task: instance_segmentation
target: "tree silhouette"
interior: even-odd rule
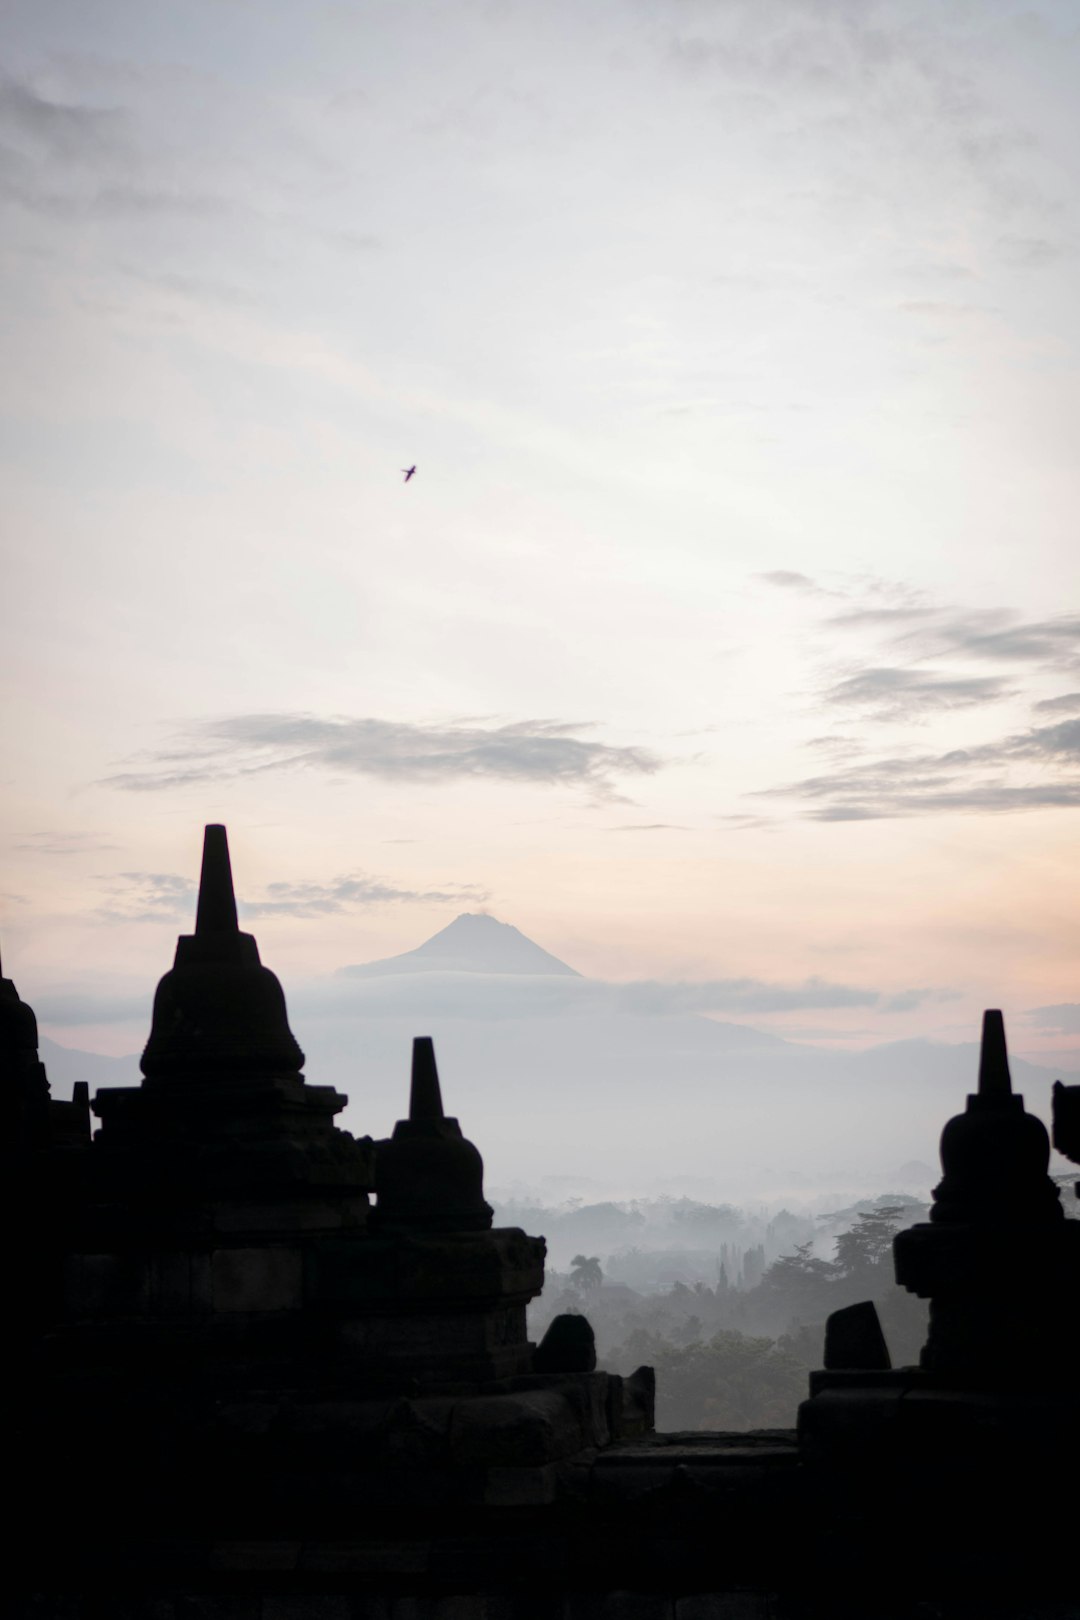
[[[579,1254],[572,1258],[570,1278],[571,1284],[581,1292],[589,1292],[600,1287],[603,1281],[603,1273],[598,1256],[589,1257]]]

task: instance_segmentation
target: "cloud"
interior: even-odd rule
[[[689,830],[684,824],[654,823],[632,823],[610,828],[609,830],[615,832],[646,832],[666,830]]]
[[[897,607],[863,607],[850,609],[831,616],[826,622],[831,626],[855,628],[887,629],[907,624],[913,621],[933,617],[935,609],[914,605]]]
[[[976,304],[926,300],[904,301],[895,306],[899,312],[912,315],[951,320],[969,318],[973,316],[996,312],[990,307]]]
[[[1048,619],[1026,621],[1011,609],[983,609],[957,613],[952,607],[932,603],[900,583],[870,580],[859,590],[847,593],[856,598],[854,605],[831,614],[825,622],[830,627],[889,631],[894,629],[901,633],[885,643],[894,650],[926,656],[999,660],[1008,664],[1029,663],[1059,667],[1080,666],[1080,615],[1071,613]]]
[[[1022,1016],[1038,1029],[1049,1033],[1068,1034],[1080,1034],[1080,1002],[1048,1005],[1027,1009]]]
[[[866,1008],[903,1012],[943,995],[941,991],[918,989],[890,992],[832,982],[814,977],[790,985],[748,978],[687,982],[641,981],[613,983],[576,976],[440,972],[388,974],[367,978],[346,966],[332,980],[301,987],[291,1000],[317,1016],[369,1018],[440,1017],[489,1020],[546,1017],[680,1017],[722,1014],[741,1018],[797,1010]]]
[[[332,915],[381,905],[407,903],[462,905],[484,904],[491,896],[477,885],[452,884],[430,889],[407,888],[376,876],[349,873],[326,883],[310,881],[270,883],[259,898],[247,900],[238,897],[238,911],[243,921],[279,916],[308,918]],[[194,927],[197,887],[191,879],[174,874],[126,872],[106,880],[105,886],[109,899],[97,914],[113,922],[179,921],[186,926]]]
[[[992,702],[1011,694],[1001,677],[960,677],[943,675],[935,672],[879,666],[864,668],[838,682],[824,694],[824,701],[829,704],[867,707],[879,718],[906,718],[926,713],[951,710]]]
[[[864,820],[960,811],[1004,812],[1080,806],[1080,719],[1071,719],[1004,738],[996,742],[939,754],[878,759],[767,791],[762,796],[784,796],[809,801],[808,818],[823,821]],[[1024,772],[1022,781],[1011,780],[1008,773],[1016,766]],[[1048,773],[1040,779],[1031,780],[1030,768]]]
[[[151,755],[144,769],[109,776],[102,784],[126,791],[156,791],[283,770],[318,770],[418,783],[480,779],[587,788],[600,797],[614,798],[613,779],[626,774],[649,774],[661,768],[659,758],[638,747],[615,747],[581,736],[590,726],[540,719],[493,726],[470,722],[424,725],[378,719],[272,713],[235,716],[188,725],[174,748]]]
[[[1055,698],[1041,700],[1034,704],[1034,711],[1048,713],[1080,714],[1080,693],[1068,693]]]
[[[14,846],[17,851],[51,855],[73,855],[92,852],[112,851],[120,846],[100,841],[93,835],[82,833],[42,832],[29,835],[26,841]]]
[[[754,576],[764,582],[780,588],[797,590],[801,592],[817,593],[821,589],[812,578],[801,573],[787,570],[775,570],[761,573]]]
[[[31,86],[7,76],[0,76],[0,128],[23,139],[39,154],[62,164],[84,164],[101,154],[114,154],[123,147],[124,115],[117,108],[98,108],[83,104],[58,102],[41,95]]]
[[[104,886],[109,899],[98,911],[98,915],[108,920],[130,922],[165,921],[194,916],[195,883],[189,878],[167,873],[123,872],[105,880]]]
[[[797,1009],[869,1007],[881,1005],[880,992],[839,984],[812,977],[794,985],[784,985],[746,978],[685,983],[642,981],[608,987],[619,1010],[639,1014],[659,1014],[735,1012],[742,1014],[785,1011]]]
[[[239,903],[240,915],[246,919],[285,915],[304,918],[322,916],[393,903],[462,904],[484,903],[490,898],[489,893],[475,885],[450,885],[441,889],[421,890],[404,888],[374,877],[350,874],[327,884],[308,882],[275,882],[267,886],[266,899]]]
[[[40,1024],[54,1027],[95,1026],[148,1020],[152,995],[145,990],[127,994],[103,991],[99,993],[74,990],[62,990],[35,994],[32,1005]],[[161,971],[169,965],[164,962]]]
[[[1002,116],[1000,98],[985,94],[977,65],[986,45],[977,23],[940,22],[929,12],[916,19],[907,7],[867,5],[857,0],[814,6],[801,0],[774,0],[771,5],[678,7],[667,47],[668,60],[691,86],[700,85],[737,106],[742,123],[781,118],[810,150],[835,142],[838,161],[815,175],[814,196],[839,199],[851,212],[854,179],[863,177],[866,207],[875,188],[895,205],[898,194],[927,207],[926,164],[953,190],[959,185],[975,192],[999,229],[1009,214],[1029,215],[1043,200],[1032,161],[1019,170],[1017,161],[1034,154],[1033,138],[1025,126]],[[890,177],[881,193],[882,173]]]
[[[150,218],[156,216],[175,216],[188,219],[208,219],[235,214],[237,206],[225,199],[211,194],[174,189],[151,188],[129,184],[117,184],[101,188],[92,199],[91,211],[102,216],[118,218]]]
[[[935,630],[933,639],[943,652],[958,652],[971,657],[1067,666],[1080,662],[1080,615],[1073,614],[1045,620],[1025,622],[1005,610],[986,610],[953,617]]]
[[[1068,254],[1068,250],[1062,243],[1043,238],[1011,237],[1001,237],[996,244],[997,252],[1004,262],[1014,267],[1027,268],[1041,268],[1059,261]]]

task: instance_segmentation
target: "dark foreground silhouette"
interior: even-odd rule
[[[557,1315],[538,1346],[527,1339],[525,1309],[543,1286],[544,1238],[493,1224],[479,1152],[446,1110],[431,1041],[415,1041],[409,1109],[387,1140],[356,1139],[333,1124],[346,1098],[304,1079],[280,984],[238,925],[225,828],[207,827],[196,921],[157,988],[141,1086],[99,1092],[92,1140],[86,1094],[55,1103],[37,1054],[36,1020],[9,979],[0,984],[0,1089],[11,1302],[6,1420],[10,1547],[5,1586],[14,1612],[39,1615],[344,1620],[487,1620],[487,1616],[756,1617],[1028,1615],[1053,1620],[1078,1613],[1074,1473],[1080,1449],[1080,1223],[1066,1221],[1048,1169],[1048,1134],[1012,1091],[1001,1013],[986,1013],[978,1087],[942,1135],[942,1177],[928,1218],[894,1237],[897,1282],[929,1304],[929,1330],[917,1364],[895,1367],[873,1303],[849,1298],[830,1317],[796,1431],[656,1433],[653,1370],[598,1371],[594,1335],[584,1315]],[[1056,1145],[1079,1157],[1077,1088],[1055,1088]],[[544,1098],[522,1098],[522,1129]]]

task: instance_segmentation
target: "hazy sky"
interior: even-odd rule
[[[588,0],[311,0],[1,0],[0,139],[5,730],[3,815],[5,967],[64,1043],[127,1052],[145,1038],[151,989],[190,920],[203,822],[227,821],[239,887],[265,959],[289,986],[414,946],[461,910],[490,909],[590,976],[687,986],[682,1004],[825,1041],[973,1037],[982,1005],[1004,1005],[1016,1050],[1060,1050],[1079,1041],[1077,819],[1080,808],[1080,11],[1071,0]]]

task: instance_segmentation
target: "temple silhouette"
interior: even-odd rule
[[[986,1012],[977,1087],[941,1136],[942,1175],[928,1219],[894,1239],[897,1282],[930,1303],[929,1332],[918,1366],[894,1367],[871,1303],[834,1313],[794,1431],[656,1433],[652,1369],[623,1378],[597,1369],[593,1334],[584,1316],[558,1316],[538,1346],[527,1340],[526,1305],[544,1286],[544,1237],[493,1227],[480,1152],[445,1107],[431,1040],[415,1039],[407,1107],[388,1140],[357,1139],[334,1125],[346,1097],[306,1079],[280,984],[238,922],[225,828],[206,827],[196,921],[157,988],[139,1085],[54,1101],[37,1050],[36,1019],[9,979],[0,980],[0,1099],[10,1278],[8,1407],[10,1612],[39,1616],[238,1620],[540,1620],[783,1620],[1080,1615],[1076,1490],[1080,1451],[1080,1222],[1066,1221],[1049,1169],[1049,1134],[1012,1091],[1001,1012]],[[1080,1087],[1054,1086],[1054,1142],[1080,1162]]]

